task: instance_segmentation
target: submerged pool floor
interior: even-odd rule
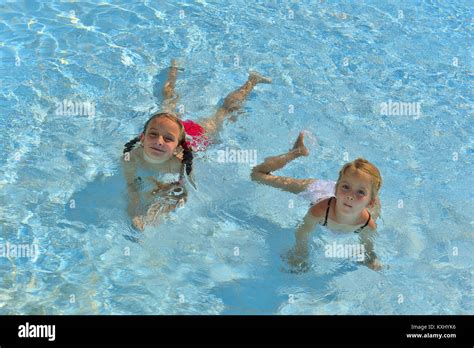
[[[225,6],[209,0],[189,4],[64,2],[32,3],[4,3],[0,12],[0,50],[2,83],[0,87],[0,152],[0,242],[5,252],[0,255],[0,314],[472,314],[472,245],[473,209],[471,193],[473,168],[472,95],[469,89],[473,71],[468,27],[473,8],[466,0],[454,3],[377,1],[332,3],[320,2],[248,4],[241,0]],[[140,235],[132,230],[126,212],[125,184],[120,163],[123,144],[135,136],[161,101],[160,90],[173,57],[181,64],[175,91],[181,96],[177,107],[191,120],[212,114],[227,94],[246,81],[249,71],[255,70],[274,79],[271,85],[258,85],[232,121],[227,122],[211,147],[195,159],[194,174],[199,189],[191,189],[188,202],[159,227],[149,227]],[[349,260],[335,260],[324,257],[322,246],[341,240],[319,229],[312,234],[311,270],[303,274],[290,273],[282,257],[294,243],[294,232],[308,208],[308,203],[293,195],[250,181],[251,166],[269,156],[287,152],[301,130],[306,130],[310,156],[298,159],[278,173],[287,176],[336,180],[342,164],[361,156],[378,165],[384,182],[380,194],[383,208],[375,248],[385,269],[376,272]],[[245,151],[256,155],[244,162],[219,160],[223,151]],[[6,246],[37,246],[36,255],[19,255],[19,249],[6,255]]]

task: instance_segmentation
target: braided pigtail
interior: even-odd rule
[[[131,140],[124,145],[124,147],[123,154],[124,154],[131,151],[140,140],[140,139],[137,135],[137,137]]]
[[[186,174],[189,176],[190,175],[192,171],[193,153],[192,149],[189,147],[184,138],[182,142],[181,141],[181,145],[183,148],[183,157],[182,162],[185,167]]]

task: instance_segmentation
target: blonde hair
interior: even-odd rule
[[[359,170],[370,175],[371,179],[371,201],[374,201],[377,197],[382,184],[382,178],[380,172],[375,165],[363,158],[358,158],[353,161],[345,164],[339,172],[339,176],[336,185],[336,192],[342,178],[346,171],[350,168]]]

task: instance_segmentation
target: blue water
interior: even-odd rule
[[[0,257],[0,314],[473,314],[473,165],[472,24],[473,7],[470,1],[364,1],[287,3],[279,1],[222,3],[202,0],[194,3],[139,2],[3,2],[0,6],[0,125],[1,135],[0,148],[0,243],[37,244],[40,251],[38,258]],[[187,204],[161,226],[147,228],[136,244],[122,236],[133,236],[125,211],[124,182],[119,161],[123,144],[137,134],[160,100],[160,92],[171,58],[177,58],[182,66],[176,88],[186,115],[190,120],[212,114],[225,95],[246,81],[248,70],[257,70],[273,78],[273,85],[257,85],[235,122],[227,122],[214,145],[194,163],[198,191],[192,190]],[[250,163],[222,163],[217,160],[219,149],[257,150],[258,160],[286,151],[302,129],[307,130],[310,156],[293,162],[279,174],[302,178],[313,177],[335,180],[342,163],[363,156],[378,165],[384,179],[380,196],[383,207],[375,249],[386,268],[378,273],[350,261],[324,259],[320,243],[331,243],[337,238],[318,229],[314,234],[311,271],[301,275],[289,273],[281,257],[293,244],[295,230],[309,206],[292,195],[249,181]],[[94,102],[95,115],[57,115],[57,104],[65,100]],[[421,115],[381,115],[380,104],[390,102],[421,103]]]

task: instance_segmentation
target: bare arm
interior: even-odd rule
[[[136,172],[136,164],[129,152],[129,156],[122,159],[122,162],[124,171],[124,175],[126,180],[128,197],[129,199],[127,207],[127,213],[132,220],[136,215],[136,211],[139,201],[139,194],[137,184],[135,180]]]
[[[295,233],[295,238],[296,240],[294,248],[289,252],[288,259],[289,263],[293,266],[298,266],[304,263],[308,257],[309,252],[308,251],[309,237],[311,233],[315,228],[321,221],[320,213],[320,209],[319,205],[315,205],[308,211],[302,223],[298,228]]]
[[[376,233],[375,224],[369,224],[368,229],[365,229],[360,232],[360,243],[364,246],[365,256],[364,264],[370,268],[374,270],[378,270],[382,267],[380,263],[374,250],[373,239]]]

